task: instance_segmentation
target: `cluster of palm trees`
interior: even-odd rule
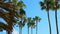
[[[52,34],[51,24],[50,21],[49,10],[55,10],[55,17],[56,21],[55,19],[56,23],[56,28],[57,34],[59,34],[58,28],[58,24],[57,15],[57,9],[59,9],[60,7],[60,5],[58,1],[60,0],[45,0],[42,2],[40,2],[41,9],[43,10],[44,8],[47,12],[48,20],[49,26],[50,34]]]
[[[38,22],[40,22],[41,18],[40,18],[37,16],[36,16],[33,18],[29,17],[27,18],[24,17],[19,19],[19,23],[18,21],[17,23],[19,27],[19,34],[22,34],[22,29],[25,25],[26,24],[27,24],[28,32],[28,34],[29,34],[29,29],[30,31],[29,27],[30,29],[31,27],[31,34],[33,34],[33,28],[37,27],[36,28],[36,34],[37,34],[38,28]]]
[[[27,22],[28,30],[28,34],[29,34],[29,29],[31,26],[31,34],[33,34],[33,27],[34,29],[36,25],[36,34],[37,34],[38,28],[38,22],[42,19],[37,16],[33,18],[30,17],[26,18],[26,14],[24,9],[25,5],[22,0],[20,0],[18,3],[18,0],[9,0],[8,2],[4,2],[7,0],[0,0],[0,7],[6,10],[6,12],[2,11],[0,11],[0,17],[4,19],[7,23],[8,24],[5,24],[1,22],[0,23],[0,32],[2,30],[6,30],[7,34],[12,34],[12,32],[14,25],[18,24],[19,28],[19,32],[20,30],[19,34],[22,34],[22,29],[25,25]]]
[[[38,22],[40,22],[41,18],[40,18],[37,16],[33,17],[35,18],[28,17],[27,20],[28,32],[28,34],[29,34],[29,29],[31,26],[31,34],[33,34],[33,28],[37,27],[36,28],[36,34],[39,34],[37,33],[38,29]]]
[[[18,24],[19,28],[19,34],[22,34],[22,29],[25,25],[26,24],[27,24],[28,32],[28,34],[30,33],[29,31],[30,29],[28,28],[32,28],[31,29],[31,34],[33,34],[33,28],[37,27],[36,28],[36,34],[38,34],[37,30],[38,32],[38,22],[40,22],[41,18],[40,18],[37,16],[36,16],[33,18],[30,17],[26,18],[26,14],[24,9],[25,5],[23,1],[21,0],[18,2],[18,0],[10,0],[7,2],[3,2],[6,0],[0,0],[0,7],[6,10],[6,12],[0,11],[0,17],[3,18],[4,18],[4,20],[8,23],[6,24],[0,22],[0,30],[4,30],[3,29],[7,31],[7,34],[11,34],[12,30],[13,30],[13,26],[17,24]],[[55,14],[56,24],[56,28],[57,34],[59,34],[58,28],[58,24],[57,13],[57,9],[59,9],[60,8],[60,4],[59,4],[58,0],[45,0],[42,2],[40,2],[41,7],[42,11],[44,8],[47,12],[48,20],[49,26],[50,34],[52,34],[52,30],[50,21],[49,10],[55,10]]]

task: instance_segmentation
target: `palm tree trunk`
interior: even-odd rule
[[[58,28],[58,24],[57,15],[57,10],[55,10],[55,14],[56,24],[56,28],[57,34],[59,34]]]
[[[28,27],[28,34],[29,34],[29,25]]]
[[[36,20],[36,34],[39,34],[37,33],[38,29],[38,25],[37,27],[38,24]]]
[[[22,27],[19,27],[20,31],[19,29],[19,34],[22,34]]]
[[[55,0],[56,10],[55,9],[55,14],[56,24],[56,28],[57,34],[59,34],[58,28],[58,24],[57,15],[57,6],[58,0]]]
[[[48,19],[49,26],[50,34],[52,34],[51,26],[50,21],[49,11],[47,11]]]
[[[33,27],[31,27],[31,34],[33,34]]]
[[[12,32],[11,31],[7,31],[7,34],[12,34]]]

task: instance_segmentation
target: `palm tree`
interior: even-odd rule
[[[22,34],[22,29],[25,25],[26,21],[26,18],[20,18],[20,20],[18,24],[19,26],[19,34]]]
[[[28,32],[28,34],[29,34],[29,27],[31,26],[31,22],[32,18],[30,17],[28,17],[27,20]]]
[[[57,14],[58,2],[58,0],[55,0],[55,7],[56,5],[55,13],[56,25],[57,34],[59,34],[58,25]]]
[[[28,34],[29,34],[29,27],[31,27],[31,34],[33,34],[33,29],[35,26],[35,21],[30,17],[28,17],[27,20],[28,32]]]
[[[37,34],[38,28],[38,22],[42,19],[37,16],[34,16],[36,17],[32,19],[36,22],[36,34]]]
[[[22,29],[23,25],[22,21],[20,21],[19,26],[19,34],[22,34]]]
[[[33,34],[33,28],[35,28],[35,24],[34,20],[31,20],[31,34]]]
[[[10,19],[14,17],[13,15],[15,14],[12,11],[14,10],[11,11],[11,9],[10,9],[8,7],[6,8],[7,5],[9,4],[6,5],[6,3],[3,2],[0,2],[0,3],[2,3],[2,5],[0,5],[0,7],[8,11],[11,11],[12,13],[9,12],[7,13],[7,12],[4,12],[2,11],[0,12],[0,17],[2,17],[7,23],[8,24],[8,28],[9,30],[7,30],[7,32],[8,34],[11,34],[13,28],[12,28],[13,23],[12,23],[13,21]],[[5,15],[3,16],[3,15]],[[5,6],[4,6],[5,5]],[[10,17],[9,16],[10,16]]]
[[[11,27],[9,27],[10,30],[6,32],[8,32],[8,34],[9,34],[10,30],[12,31],[12,26],[14,21],[16,21],[13,19],[14,17],[20,17],[20,15],[16,14],[15,12],[16,12],[14,7],[13,4],[11,6],[10,3],[4,3],[4,2],[0,2],[0,7],[6,10],[6,11],[10,11],[8,13],[2,13],[2,12],[0,12],[0,16],[5,19],[4,20],[6,20],[7,23],[8,23],[8,26],[11,26]],[[12,9],[9,8],[12,7]],[[13,20],[11,20],[12,18]],[[24,20],[23,22],[25,22]],[[13,8],[14,8],[14,9]],[[13,9],[13,10],[12,9]],[[24,14],[23,15],[24,15]],[[4,15],[4,16],[3,15]]]
[[[48,20],[49,26],[50,34],[52,34],[51,26],[50,21],[49,11],[50,5],[49,7],[50,1],[48,0],[43,1],[45,2],[40,2],[40,4],[43,10],[44,8],[47,12]]]
[[[23,1],[19,1],[19,3],[17,0],[13,0],[14,4],[14,8],[17,8],[18,12],[17,10],[18,15],[20,15],[20,17],[18,17],[19,21],[18,19],[19,23],[18,21],[19,29],[19,34],[22,34],[22,27],[24,27],[26,20],[26,15],[24,9],[23,10],[25,3],[24,5]]]
[[[21,20],[20,24],[21,22],[20,26],[21,28],[20,29],[20,33],[22,34],[22,26],[23,28],[26,22],[26,16],[25,12],[21,7],[20,12],[20,17],[21,15],[20,20]]]
[[[60,3],[59,5],[58,0],[55,0],[55,2],[53,6],[52,6],[55,11],[55,15],[56,23],[56,28],[57,34],[59,34],[58,28],[58,24],[57,15],[57,9],[59,9],[60,7]]]
[[[60,9],[60,5],[58,1],[59,0],[54,0],[56,1],[52,0],[55,1],[51,3],[51,8],[49,9],[54,10],[55,10],[55,14],[56,24],[56,28],[57,34],[59,34],[58,28],[58,24],[57,15],[57,9]]]

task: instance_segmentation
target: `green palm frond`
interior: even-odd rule
[[[31,20],[31,27],[35,28],[35,21],[33,20]]]
[[[40,2],[40,6],[44,6],[44,3],[42,2]]]
[[[35,16],[35,20],[38,21],[39,21],[41,20],[42,19],[37,16]]]
[[[4,31],[2,30],[4,29],[0,27],[0,32]]]
[[[20,3],[19,1],[17,5],[21,7],[26,7],[26,6],[23,1],[20,1]]]
[[[13,0],[14,5],[17,5],[18,1],[17,0]]]
[[[26,15],[25,11],[22,9],[20,9],[20,15]]]
[[[35,18],[33,18],[29,17],[27,20],[28,23],[27,24],[28,27],[32,27],[35,28]]]
[[[32,18],[30,17],[28,18],[27,19],[27,26],[30,27],[31,26],[31,22]]]
[[[42,8],[42,10],[46,9],[46,6],[42,6],[41,10]]]
[[[59,7],[58,5],[57,8],[55,8],[55,1],[54,0],[44,0],[43,2],[40,2],[41,8],[43,10],[44,8],[47,11],[48,10],[47,7],[50,9],[54,10],[54,9],[58,9]],[[48,5],[48,6],[47,6]]]

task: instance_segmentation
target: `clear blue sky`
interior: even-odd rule
[[[42,0],[23,0],[26,5],[26,8],[25,9],[27,17],[33,17],[38,16],[42,19],[38,24],[38,34],[49,34],[49,28],[48,23],[47,14],[45,10],[41,10],[41,8],[39,4],[40,1],[44,1]],[[56,29],[55,20],[55,16],[54,18],[55,14],[53,10],[52,12],[50,9],[50,16],[52,29],[52,34],[56,34]],[[23,28],[23,34],[27,34],[27,26],[26,26],[24,27]],[[60,13],[59,15],[60,11],[59,9],[58,11],[58,26],[60,26],[60,23],[59,24],[60,20],[59,22],[60,18]],[[18,26],[17,28],[16,26],[15,29],[18,33],[19,29]],[[35,29],[33,29],[33,33],[35,34],[36,30],[35,32]],[[0,19],[0,21],[3,21],[3,19]],[[4,34],[4,32],[0,32],[0,33],[1,34],[1,33]],[[59,28],[59,33],[60,31],[60,27]],[[6,32],[5,31],[5,33],[6,33]]]

